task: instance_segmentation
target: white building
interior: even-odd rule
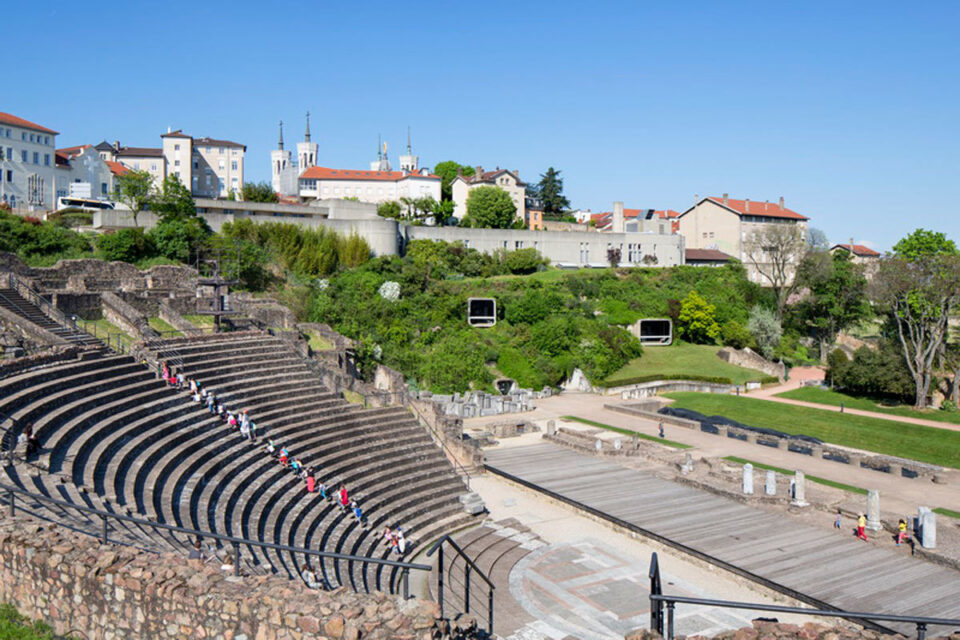
[[[520,220],[525,220],[526,208],[526,184],[520,180],[518,171],[512,171],[497,168],[493,171],[484,171],[482,167],[477,166],[474,176],[458,175],[451,184],[452,199],[454,203],[454,216],[462,220],[467,213],[466,203],[471,190],[480,186],[495,186],[507,192],[516,206],[517,216]]]
[[[423,169],[415,173],[400,171],[376,171],[341,169],[335,169],[324,167],[312,167],[301,173],[299,181],[299,194],[301,198],[308,199],[354,198],[360,201],[377,204],[406,198],[417,199],[428,197],[440,201],[441,178]]]
[[[297,158],[293,158],[292,152],[284,148],[283,129],[283,121],[279,122],[279,133],[278,148],[271,152],[271,182],[273,190],[280,195],[289,196],[296,196],[299,192],[298,180],[302,171],[317,165],[318,157],[318,143],[312,142],[309,121],[309,112],[306,114],[306,128],[304,140],[297,144]]]
[[[122,146],[118,140],[112,145],[104,141],[94,147],[104,160],[118,162],[129,169],[147,171],[158,186],[167,176],[174,175],[198,197],[226,197],[232,192],[240,192],[244,182],[245,145],[233,141],[208,138],[195,138],[178,130],[161,134],[161,148]]]
[[[56,150],[57,173],[56,180],[56,197],[73,196],[106,200],[110,199],[115,190],[115,178],[126,173],[130,170],[116,161],[105,160],[96,148],[88,144]]]
[[[54,208],[56,199],[56,172],[55,145],[58,132],[11,114],[0,112],[0,200],[17,209],[28,211],[40,211]]]

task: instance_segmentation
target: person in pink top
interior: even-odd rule
[[[313,493],[315,489],[315,479],[312,473],[307,475],[305,482],[306,482],[306,491],[309,493]]]
[[[349,498],[347,489],[345,485],[341,484],[339,491],[339,504],[341,509],[345,509],[349,507]]]

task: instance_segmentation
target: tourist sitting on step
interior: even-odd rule
[[[396,536],[394,532],[388,524],[384,529],[382,533],[382,538],[385,545],[391,549],[396,546]]]
[[[236,428],[238,424],[237,419],[235,414],[228,412],[227,421],[228,426],[232,428]]]
[[[249,426],[241,422],[239,429],[241,437],[244,439],[249,439],[250,429],[249,431]]]
[[[197,392],[197,383],[195,379],[191,378],[190,378],[188,382],[189,390],[191,394],[191,395]]]
[[[268,440],[265,446],[265,450],[270,456],[275,458],[277,455],[277,449],[275,444],[272,439],[268,439]]]
[[[195,382],[195,389],[193,393],[193,401],[197,403],[202,403],[202,397],[200,391],[200,384]]]
[[[303,470],[303,466],[302,461],[298,458],[294,458],[291,462],[290,466],[293,472],[299,476]]]
[[[249,429],[250,420],[247,409],[243,409],[239,417],[241,425],[246,425]]]
[[[341,511],[347,509],[350,503],[347,489],[345,485],[341,484],[338,492],[339,500],[338,504]]]
[[[321,583],[318,575],[310,563],[307,563],[304,568],[302,575],[304,581],[308,588],[315,589],[321,589],[323,585]]]
[[[231,573],[234,573],[236,568],[234,563],[234,559],[231,553],[227,553],[220,568],[223,571]]]
[[[285,468],[288,466],[289,456],[287,449],[285,447],[281,447],[279,451],[278,462]]]
[[[217,407],[217,415],[226,421],[228,411],[226,405],[221,401]]]
[[[397,527],[396,532],[396,544],[395,549],[398,555],[402,556],[406,553],[407,547],[407,543],[403,531],[401,527]]]

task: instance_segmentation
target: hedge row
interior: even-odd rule
[[[605,388],[609,388],[643,383],[657,381],[665,381],[674,380],[681,381],[702,382],[733,385],[734,383],[731,378],[719,376],[703,376],[692,374],[647,374],[647,375],[611,380],[606,380],[597,385]],[[766,384],[779,382],[778,378],[765,375],[748,382],[758,382],[761,384]]]

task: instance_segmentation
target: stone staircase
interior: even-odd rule
[[[499,521],[488,520],[481,525],[454,537],[455,541],[496,586],[494,593],[494,634],[505,638],[535,620],[509,592],[510,574],[515,565],[527,555],[546,544],[516,519],[510,518]],[[483,579],[473,573],[470,578],[470,607],[466,607],[465,592],[467,563],[450,548],[445,553],[444,582],[445,613],[469,611],[480,627],[486,628],[488,616],[488,589]],[[436,554],[430,584],[432,599],[438,599]]]
[[[102,343],[96,338],[78,329],[62,325],[54,321],[38,307],[11,288],[0,288],[0,306],[42,328],[70,342],[84,346],[97,347],[103,347]]]
[[[248,409],[262,436],[272,438],[316,471],[317,479],[334,488],[342,481],[359,500],[369,523],[365,529],[333,503],[305,491],[304,483],[265,454],[261,442],[253,445],[183,393],[170,389],[143,365],[126,356],[102,355],[88,360],[68,362],[0,380],[0,410],[16,418],[19,425],[33,424],[43,451],[34,462],[50,470],[45,474],[7,473],[7,481],[33,491],[57,491],[66,500],[175,525],[268,542],[370,557],[387,557],[390,550],[379,537],[384,526],[401,524],[415,552],[440,536],[474,523],[459,500],[468,489],[413,416],[401,406],[365,410],[322,387],[316,377],[284,341],[262,334],[222,335],[152,342],[159,360],[176,353],[187,377],[197,379],[233,410]],[[397,591],[400,577],[395,570],[365,563],[312,560],[330,587],[343,586],[360,591]],[[251,546],[241,551],[247,572],[299,576],[305,561],[304,557]],[[182,548],[188,542],[147,531],[128,534],[138,545],[163,550]],[[53,509],[47,516],[58,521],[65,516]]]

